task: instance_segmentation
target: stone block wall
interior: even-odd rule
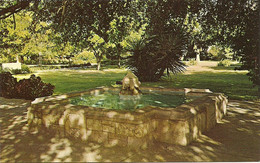
[[[176,144],[185,146],[194,140],[199,137],[200,134],[211,129],[216,125],[217,121],[219,122],[226,113],[226,109],[227,99],[223,94],[212,94],[207,96],[206,96],[193,101],[187,104],[184,104],[174,109],[171,114],[173,114],[168,118],[154,118],[158,121],[158,125],[154,133],[155,139],[157,141],[172,144]],[[176,111],[181,111],[181,113],[177,114]]]
[[[86,106],[77,106],[69,104],[67,97],[76,96],[72,94],[53,97],[36,99],[28,109],[28,123],[31,131],[47,130],[56,133],[61,136],[70,137],[87,141],[89,140],[94,141],[108,145],[119,145],[137,148],[146,146],[154,141],[162,142],[172,144],[187,145],[198,137],[202,133],[209,130],[214,127],[217,122],[226,114],[226,110],[227,98],[221,94],[207,93],[201,97],[191,102],[179,106],[175,108],[165,108],[150,106],[134,111],[112,110],[88,107]]]

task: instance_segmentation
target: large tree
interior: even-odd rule
[[[255,85],[260,85],[259,50],[259,4],[257,0],[166,0],[142,0],[138,1],[124,0],[120,1],[116,0],[92,0],[94,1],[84,0],[79,1],[73,0],[51,1],[47,0],[39,1],[33,1],[11,0],[0,4],[2,8],[0,11],[0,19],[5,18],[27,7],[31,7],[35,12],[35,18],[44,20],[52,23],[54,29],[61,33],[63,40],[71,41],[74,45],[86,47],[90,46],[89,41],[95,34],[104,40],[104,44],[109,42],[109,37],[110,23],[117,17],[130,15],[132,21],[136,22],[136,27],[141,26],[145,23],[148,24],[145,33],[149,38],[154,35],[163,38],[165,33],[173,34],[175,30],[183,29],[181,33],[184,31],[183,22],[188,15],[192,15],[190,20],[195,17],[201,27],[200,33],[202,33],[206,41],[201,43],[199,39],[202,35],[198,35],[195,37],[189,37],[190,42],[197,44],[208,45],[224,45],[224,47],[231,47],[234,51],[235,55],[242,57],[242,68],[249,70],[248,75]],[[100,46],[96,46],[103,56],[104,52]],[[29,5],[29,2],[33,2],[34,5]],[[190,45],[186,43],[186,48]]]
[[[44,1],[38,5],[41,6],[40,10],[37,10],[36,13],[37,18],[40,18],[45,21],[51,21],[54,29],[62,35],[62,40],[71,42],[75,46],[79,47],[83,49],[87,48],[93,52],[96,58],[97,64],[98,64],[97,69],[99,69],[103,56],[106,52],[106,47],[108,46],[110,39],[109,37],[111,26],[110,27],[111,22],[120,18],[119,15],[122,16],[128,11],[130,1],[105,0],[85,1],[78,1],[74,0],[70,1],[65,0],[63,1]],[[121,20],[125,22],[125,19]]]
[[[133,50],[133,55],[129,57],[129,62],[130,67],[137,75],[142,81],[156,81],[163,77],[165,70],[169,76],[170,71],[171,72],[175,73],[183,71],[185,66],[180,60],[183,54],[183,51],[189,42],[188,32],[187,27],[187,17],[188,12],[199,12],[190,7],[198,5],[196,3],[184,0],[182,1],[174,0],[175,1],[152,0],[154,1],[141,1],[139,4],[139,12],[144,13],[140,15],[140,19],[144,19],[143,23],[147,24],[143,39],[141,42],[138,42]]]
[[[257,0],[206,0],[202,0],[203,4],[200,15],[200,23],[202,27],[202,32],[210,36],[210,42],[230,47],[234,50],[235,55],[241,57],[242,64],[241,69],[245,69],[250,70],[248,74],[253,83],[259,87],[259,97],[260,95],[260,53],[259,49],[260,29],[260,19],[259,4]]]
[[[29,60],[38,60],[39,54],[42,54],[42,57],[49,58],[53,58],[53,50],[55,50],[53,47],[55,46],[53,40],[55,36],[52,29],[49,28],[49,23],[43,22],[33,22],[32,12],[23,11],[14,14],[15,19],[12,17],[10,17],[0,20],[1,23],[0,30],[1,35],[0,42],[1,62],[14,62],[19,58],[20,62],[25,58]]]
[[[0,29],[0,35],[1,33],[0,42],[0,48],[1,58],[2,62],[14,62],[20,54],[25,44],[29,39],[30,41],[31,36],[29,28],[31,23],[31,18],[30,13],[24,12],[22,12],[18,14],[20,15],[15,15],[16,19],[15,25],[12,17],[11,19],[11,17],[1,20],[0,21],[1,22]]]

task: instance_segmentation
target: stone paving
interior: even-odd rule
[[[85,162],[89,161],[106,162],[141,162],[186,161],[260,161],[260,103],[247,101],[229,101],[228,108],[228,113],[221,122],[216,125],[216,127],[200,136],[198,139],[187,146],[182,146],[159,143],[155,143],[149,146],[145,149],[136,149],[124,148],[116,146],[104,146],[100,144],[91,142],[84,142],[72,140],[65,138],[60,138],[48,133],[40,133],[36,134],[28,132],[27,119],[27,108],[31,102],[24,100],[13,100],[0,98],[0,156],[0,162],[61,162],[80,161]]]

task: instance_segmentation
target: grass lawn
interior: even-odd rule
[[[156,82],[143,82],[141,86],[158,86],[178,88],[207,88],[214,92],[221,92],[228,96],[230,100],[231,99],[248,100],[252,100],[257,99],[257,88],[253,86],[246,75],[246,72],[242,72],[230,70],[227,67],[227,71],[223,70],[224,68],[220,69],[213,69],[209,71],[192,71],[188,70],[187,72],[183,74],[173,75],[169,78],[165,78],[160,81]],[[116,82],[122,80],[122,79],[126,73],[126,70],[120,69],[108,69],[103,71],[87,70],[67,70],[47,71],[43,71],[36,74],[36,75],[41,77],[43,81],[55,85],[55,90],[54,94],[59,94],[84,90],[101,86],[110,86]],[[26,79],[30,75],[14,75],[19,79],[26,77]]]
[[[255,89],[252,84],[248,79],[248,78],[245,73],[226,73],[220,72],[222,73],[200,72],[196,72],[198,73],[188,74],[178,74],[180,75],[171,76],[171,78],[166,78],[161,81],[154,83],[143,83],[144,86],[161,86],[165,87],[184,88],[198,88],[205,89],[207,88],[214,92],[219,92],[223,93],[229,97],[229,99],[234,99],[253,100],[257,98],[257,90],[256,86]]]
[[[52,71],[45,71],[38,73],[36,73],[36,76],[40,76],[44,82],[51,83],[51,84],[55,85],[54,95],[55,94],[59,94],[71,92],[81,91],[85,90],[102,86],[111,86],[111,84],[115,84],[116,81],[121,81],[124,76],[126,72],[125,70],[117,69],[116,71],[110,70],[112,71],[98,71],[92,70],[94,71],[74,70],[70,70],[66,71],[62,70]],[[26,74],[28,75],[14,75],[19,79],[26,78],[30,78],[30,74]]]

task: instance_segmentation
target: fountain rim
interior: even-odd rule
[[[87,140],[86,134],[90,132],[87,131],[99,132],[107,136],[103,141],[109,141],[109,134],[127,137],[127,146],[133,144],[128,142],[128,138],[129,138],[139,141],[147,140],[150,134],[154,134],[157,135],[147,142],[153,142],[154,140],[166,143],[182,145],[187,145],[199,136],[203,132],[208,130],[215,126],[216,122],[220,121],[226,113],[226,105],[228,101],[225,95],[221,93],[214,93],[206,89],[197,89],[187,88],[181,89],[157,87],[142,87],[141,90],[173,91],[177,92],[178,91],[183,94],[201,96],[193,101],[174,107],[169,108],[153,106],[147,106],[134,111],[105,109],[69,104],[67,103],[70,97],[80,96],[90,92],[93,92],[103,90],[118,90],[121,88],[105,87],[99,87],[97,88],[79,92],[74,92],[61,95],[52,96],[37,98],[28,109],[27,115],[29,128],[30,131],[39,131],[42,127],[63,134],[77,138],[77,134],[83,140]],[[172,131],[162,134],[161,129],[165,124],[168,127],[172,127]],[[74,123],[75,117],[81,118],[79,122],[85,122],[81,124]],[[115,124],[114,130],[110,130],[106,126],[110,124]],[[50,115],[58,119],[57,120],[49,119]],[[176,139],[172,139],[172,135],[176,135]],[[194,124],[198,125],[198,127],[194,129]],[[84,127],[84,129],[80,130],[79,126]],[[83,135],[80,134],[82,130]]]
[[[82,91],[72,92],[59,95],[40,97],[31,102],[31,104],[36,104],[44,102],[59,101],[65,100],[69,98],[86,95],[87,94],[92,94],[96,91],[118,91],[121,89],[117,87],[97,87],[95,88],[94,88]],[[208,89],[187,88],[174,88],[156,87],[141,87],[140,89],[141,91],[145,91],[154,92],[152,91],[161,92],[176,92],[181,95],[194,96],[203,96],[215,94],[213,92]]]

